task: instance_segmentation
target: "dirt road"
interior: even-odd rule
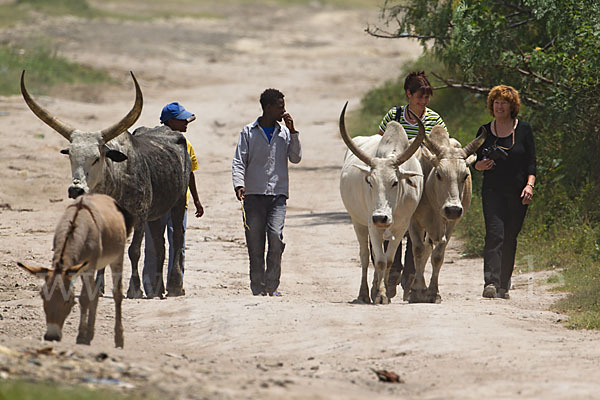
[[[200,219],[188,218],[185,285],[187,296],[162,300],[128,300],[124,303],[125,349],[114,349],[112,331],[114,311],[111,296],[101,298],[95,338],[91,346],[75,345],[78,308],[68,317],[62,343],[42,343],[45,326],[39,293],[41,283],[17,269],[15,260],[48,266],[54,227],[65,206],[70,174],[68,159],[57,152],[66,145],[64,139],[37,120],[19,97],[0,98],[0,345],[0,378],[26,378],[118,388],[134,393],[184,399],[283,398],[289,399],[440,398],[596,398],[600,381],[598,332],[568,331],[560,322],[566,317],[546,310],[557,297],[543,286],[545,275],[517,274],[510,301],[481,299],[482,261],[461,258],[455,242],[450,246],[439,282],[443,304],[407,304],[397,300],[389,306],[354,305],[360,282],[357,242],[338,192],[339,173],[345,149],[337,130],[337,117],[346,99],[354,109],[362,93],[382,81],[396,76],[400,65],[420,51],[416,43],[375,40],[362,32],[367,21],[376,22],[376,12],[334,10],[315,6],[302,8],[262,9],[239,7],[222,20],[169,20],[154,22],[81,21],[74,18],[54,20],[1,33],[10,38],[34,30],[56,39],[65,55],[82,62],[109,68],[124,85],[118,90],[40,98],[41,103],[74,126],[101,129],[118,120],[130,109],[134,94],[126,72],[134,69],[144,92],[145,108],[137,125],[156,126],[161,106],[176,99],[198,115],[188,132],[202,166],[196,177],[206,215]],[[299,166],[292,166],[281,290],[283,298],[252,297],[248,288],[247,263],[240,209],[231,189],[231,158],[241,127],[259,116],[258,96],[265,87],[277,87],[286,94],[287,107],[301,133],[304,158]],[[400,374],[404,384],[380,383],[371,369],[386,369]]]

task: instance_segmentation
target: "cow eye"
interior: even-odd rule
[[[439,180],[443,179],[442,178],[439,172],[437,170],[436,173],[436,178]]]
[[[367,176],[365,176],[365,181],[371,188],[371,182],[370,184],[369,177]]]
[[[466,174],[465,175],[463,179],[463,181],[466,181],[469,176],[470,175]]]
[[[392,187],[396,187],[397,186],[399,182],[397,181],[395,181],[392,183]]]
[[[99,157],[95,159],[92,164],[93,165],[97,164],[99,162],[100,158]]]

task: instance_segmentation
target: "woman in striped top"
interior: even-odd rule
[[[426,133],[429,134],[435,125],[440,125],[446,129],[445,125],[439,114],[427,107],[433,93],[433,89],[426,76],[424,71],[409,73],[405,80],[404,86],[405,94],[408,100],[408,104],[404,106],[396,106],[391,108],[380,123],[378,134],[383,135],[389,122],[396,121],[400,123],[406,132],[409,139],[416,137],[418,133],[418,125],[416,119],[409,113],[407,109],[419,116],[425,127]],[[405,255],[404,269],[401,262],[402,244],[399,244],[389,276],[388,295],[391,299],[396,293],[396,287],[400,282],[405,293],[405,298],[408,293],[415,271],[412,249],[412,244],[409,236],[407,234],[407,243]]]
[[[394,121],[399,122],[404,128],[410,140],[418,135],[418,126],[417,122],[412,115],[408,112],[407,108],[420,117],[428,135],[435,125],[440,125],[446,129],[445,125],[439,114],[427,107],[431,97],[433,94],[433,90],[423,70],[419,72],[412,72],[406,77],[404,85],[405,93],[408,100],[408,104],[404,106],[396,106],[391,108],[385,116],[379,125],[379,134],[383,135],[389,122]]]

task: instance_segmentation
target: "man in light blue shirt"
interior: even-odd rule
[[[277,290],[280,282],[281,268],[281,258],[285,245],[283,241],[283,231],[286,209],[286,203],[289,196],[288,162],[299,163],[301,159],[301,147],[292,117],[285,110],[284,94],[275,89],[267,89],[259,96],[263,114],[254,122],[245,126],[241,132],[232,163],[232,178],[236,197],[243,202],[246,219],[245,233],[250,263],[250,284],[253,295],[263,295],[278,296],[282,294]],[[268,250],[265,264],[265,235],[268,242]],[[286,125],[279,124],[282,120]]]

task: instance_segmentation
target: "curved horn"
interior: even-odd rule
[[[71,133],[75,130],[71,126],[61,121],[57,118],[52,116],[49,112],[34,101],[26,89],[24,81],[25,70],[22,71],[20,85],[21,83],[21,92],[26,103],[33,113],[41,120],[64,137],[68,140],[70,140]]]
[[[486,127],[482,126],[483,130],[481,134],[468,144],[463,147],[464,155],[465,159],[478,150],[484,142],[487,137],[488,133]]]
[[[110,127],[101,131],[101,134],[104,140],[104,143],[106,143],[113,139],[125,131],[135,123],[141,114],[143,103],[143,98],[141,90],[133,72],[129,71],[133,79],[136,91],[136,97],[135,102],[132,108],[126,116],[122,120]]]
[[[408,110],[413,116],[416,119],[419,126],[419,133],[408,148],[402,153],[397,156],[394,162],[395,165],[398,166],[408,160],[417,150],[423,142],[426,136],[425,128],[420,118],[409,109]]]
[[[359,148],[356,145],[350,138],[346,130],[344,121],[345,117],[345,113],[348,103],[346,102],[340,115],[339,124],[340,133],[342,138],[346,145],[353,154],[362,161],[369,166],[372,166],[372,158]]]

